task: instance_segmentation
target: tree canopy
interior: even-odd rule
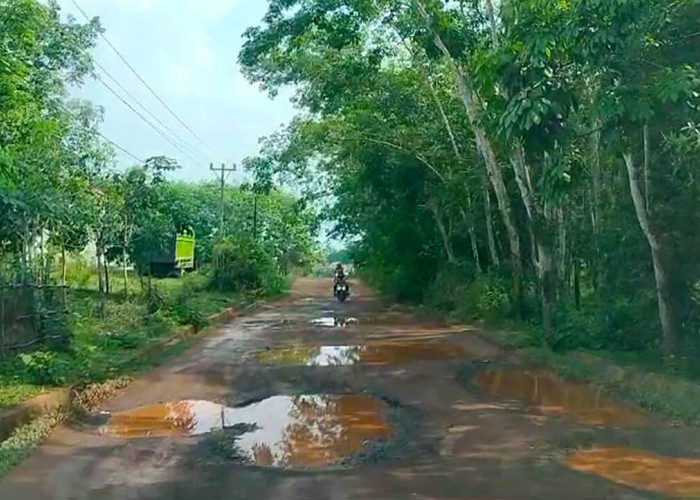
[[[300,115],[270,140],[258,165],[275,174],[305,179],[310,194],[329,188],[336,233],[361,237],[355,256],[377,282],[400,297],[423,300],[445,276],[460,276],[456,286],[479,283],[483,291],[506,289],[512,315],[536,320],[544,326],[546,340],[558,347],[611,347],[637,349],[657,345],[669,360],[698,330],[698,203],[700,63],[700,43],[696,23],[700,10],[698,0],[665,1],[545,0],[399,0],[269,0],[268,12],[260,25],[249,29],[239,59],[248,78],[272,94],[284,86],[293,86]]]

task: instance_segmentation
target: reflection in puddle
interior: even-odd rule
[[[407,343],[392,343],[349,346],[294,347],[273,349],[260,352],[256,358],[260,362],[272,364],[302,365],[309,366],[338,366],[359,364],[380,365],[397,364],[421,361],[430,361],[460,359],[467,355],[461,346],[454,344],[419,342],[409,342]]]
[[[361,394],[351,395],[323,395],[277,396],[240,408],[231,408],[205,401],[185,401],[141,408],[127,412],[116,413],[100,432],[127,438],[163,436],[194,436],[243,424],[255,425],[255,429],[242,435],[237,442],[240,451],[250,462],[263,466],[286,467],[325,466],[334,464],[361,451],[368,440],[386,438],[391,434],[393,426],[382,417],[388,408],[383,401]]]
[[[179,402],[142,407],[134,410],[112,414],[109,423],[101,429],[101,433],[125,437],[148,437],[181,436],[187,435],[192,436],[204,434],[223,427],[225,408],[218,404],[206,401],[181,401]]]
[[[312,325],[330,328],[335,328],[337,327],[342,328],[353,324],[357,324],[358,322],[357,318],[335,317],[323,317],[321,318],[315,319],[310,322]]]
[[[567,415],[588,425],[608,425],[643,426],[647,419],[638,411],[617,402],[582,383],[565,381],[551,374],[534,373],[517,370],[486,370],[477,373],[472,381],[487,394],[494,396],[520,399],[538,406],[541,411],[548,414]]]
[[[605,448],[579,452],[566,459],[566,465],[575,470],[595,474],[609,480],[629,486],[678,497],[700,498],[700,460],[663,457],[648,452],[621,448]]]

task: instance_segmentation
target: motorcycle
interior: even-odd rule
[[[335,290],[334,292],[335,296],[341,303],[345,302],[348,297],[350,293],[348,283],[344,280],[338,282],[335,286]]]

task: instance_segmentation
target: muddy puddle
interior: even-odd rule
[[[384,401],[361,394],[348,395],[321,395],[275,396],[244,407],[231,408],[207,401],[183,401],[141,408],[113,414],[107,425],[100,429],[101,433],[120,437],[131,438],[178,436],[195,436],[243,425],[249,425],[251,430],[242,434],[236,442],[237,452],[249,463],[267,467],[319,467],[333,465],[360,452],[368,441],[387,439],[392,433],[394,427],[384,418],[389,406]]]
[[[343,328],[348,326],[358,324],[358,318],[346,317],[328,317],[317,318],[310,321],[310,325],[317,326],[327,328]]]
[[[552,374],[531,372],[520,370],[483,370],[474,375],[473,382],[485,393],[496,397],[517,399],[534,405],[545,414],[565,416],[588,425],[600,425],[634,427],[644,426],[648,421],[640,411],[617,402],[598,391],[583,383],[572,382],[561,379]]]
[[[600,448],[579,452],[569,457],[565,462],[568,467],[578,471],[597,475],[611,481],[632,487],[676,497],[691,498],[700,498],[700,460],[694,459],[673,458],[656,455],[645,451],[621,448]]]
[[[460,345],[444,343],[414,342],[397,342],[347,346],[309,346],[277,348],[259,352],[255,357],[256,361],[269,364],[297,365],[306,366],[345,366],[357,364],[380,365],[400,364],[421,361],[432,361],[460,359],[466,357],[467,353]]]

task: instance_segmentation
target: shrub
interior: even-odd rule
[[[61,385],[67,382],[71,378],[73,371],[73,363],[66,357],[53,352],[39,351],[29,354],[20,354],[17,359],[20,365],[20,369],[28,380],[37,385]]]
[[[147,309],[148,314],[152,315],[158,312],[162,309],[165,304],[165,298],[163,295],[155,285],[152,285],[146,289],[145,294],[145,298]]]
[[[253,291],[274,292],[280,290],[284,285],[283,277],[273,257],[258,243],[249,239],[232,239],[219,242],[214,248],[214,260],[210,275],[209,286],[222,291]]]
[[[201,308],[196,299],[198,291],[192,280],[186,280],[181,289],[176,296],[171,306],[170,310],[180,325],[190,325],[194,327],[195,331],[198,331],[205,327],[207,322],[204,314],[202,313]]]
[[[439,274],[429,288],[427,295],[429,304],[433,307],[445,311],[452,312],[463,319],[483,319],[504,318],[510,313],[510,301],[508,293],[508,283],[504,278],[493,274],[479,274],[471,280],[466,272],[453,269],[446,269]]]
[[[79,288],[87,288],[96,272],[89,264],[83,255],[76,253],[72,253],[67,260],[66,267],[66,281],[71,284]]]

